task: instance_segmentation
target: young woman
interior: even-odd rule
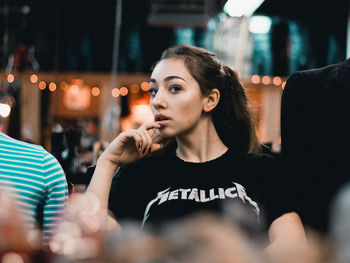
[[[187,45],[180,45],[165,50],[153,71],[150,80],[151,108],[154,115],[154,122],[144,124],[138,129],[127,130],[119,135],[107,148],[99,159],[92,179],[87,191],[93,193],[101,200],[102,206],[111,210],[119,221],[126,218],[140,220],[142,225],[162,222],[181,218],[201,211],[222,212],[224,203],[232,202],[244,207],[245,213],[253,215],[257,224],[261,224],[263,215],[268,224],[268,233],[271,243],[269,249],[274,250],[281,246],[295,242],[305,241],[304,229],[297,214],[292,211],[284,196],[288,194],[280,183],[283,175],[275,176],[275,160],[266,155],[254,154],[258,146],[246,95],[234,71],[220,63],[216,56],[207,50]],[[115,182],[111,188],[113,178],[119,169]]]

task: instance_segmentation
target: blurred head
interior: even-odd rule
[[[202,117],[208,115],[213,122],[217,132],[220,138],[226,146],[240,153],[254,152],[257,148],[257,141],[251,113],[245,91],[238,79],[237,75],[232,69],[227,66],[222,65],[216,56],[208,50],[188,45],[180,45],[166,49],[157,63],[154,69],[150,80],[151,100],[151,106],[156,120],[163,126],[162,133],[167,137],[177,136],[179,132],[188,132],[191,127]]]

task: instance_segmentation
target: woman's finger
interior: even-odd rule
[[[135,145],[137,149],[139,149],[142,142],[142,138],[139,133],[138,130],[132,129],[131,129],[124,132],[120,135],[121,137],[121,143],[125,144],[126,143],[130,142],[130,139],[133,139],[135,141]]]
[[[145,131],[151,130],[155,128],[157,129],[161,128],[161,125],[157,124],[159,123],[153,122],[148,122],[144,124],[137,129],[141,131],[147,130]]]
[[[150,133],[148,131],[144,131],[145,137],[146,135],[147,142],[147,146],[145,150],[145,153],[149,153],[151,149],[153,141],[152,140]]]
[[[163,141],[164,139],[165,138],[161,136],[159,130],[160,129],[153,128],[151,134],[151,136],[153,143],[159,143]]]

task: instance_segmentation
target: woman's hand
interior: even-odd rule
[[[161,126],[155,122],[146,123],[137,129],[131,129],[124,132],[118,135],[118,137],[114,139],[101,156],[99,162],[103,161],[106,165],[118,166],[127,164],[135,161],[147,155],[152,152],[157,150],[161,148],[161,144],[159,143],[162,139],[157,131]]]

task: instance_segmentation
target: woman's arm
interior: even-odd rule
[[[88,187],[87,190],[88,193],[93,194],[99,199],[101,207],[104,210],[108,209],[108,205],[109,195],[113,178],[119,167],[119,164],[114,164],[107,160],[101,155],[97,162],[95,170]]]
[[[273,221],[269,228],[268,234],[270,241],[270,245],[265,249],[265,253],[269,260],[273,260],[270,262],[282,262],[277,259],[284,259],[289,256],[297,256],[296,254],[306,249],[307,243],[306,235],[304,229],[303,225],[300,218],[298,214],[294,212],[290,212],[284,214]]]
[[[147,123],[143,125],[138,129],[134,129],[128,130],[122,133],[108,145],[106,149],[99,158],[93,175],[87,190],[88,193],[93,194],[98,198],[102,209],[107,211],[110,190],[113,178],[120,165],[124,165],[135,161],[147,155],[151,152],[159,149],[160,145],[153,142],[154,138],[151,134],[153,129],[161,128],[159,124],[153,122],[151,123]]]

